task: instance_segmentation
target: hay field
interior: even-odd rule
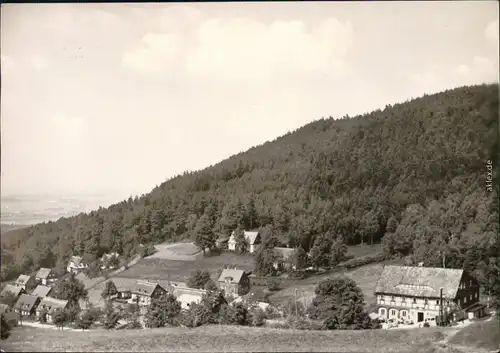
[[[276,352],[281,351],[366,352],[391,353],[420,352],[418,353],[434,352],[433,344],[443,338],[443,329],[389,330],[342,331],[302,331],[230,326],[205,326],[194,329],[180,328],[166,328],[142,330],[130,330],[108,331],[101,329],[86,331],[62,331],[23,327],[14,329],[10,338],[0,344],[5,351],[48,351],[52,352],[63,351],[95,352],[112,351],[118,352],[122,351],[177,352],[223,352],[259,351]]]
[[[188,279],[192,272],[198,269],[208,269],[214,277],[218,270],[227,265],[234,266],[244,270],[253,270],[254,266],[254,259],[250,256],[242,256],[232,253],[225,252],[218,254],[211,254],[210,256],[200,257],[194,261],[186,261],[165,259],[151,256],[143,259],[137,264],[114,277],[126,278],[147,279],[152,281],[167,280],[184,282]]]

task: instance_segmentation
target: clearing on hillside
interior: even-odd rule
[[[142,259],[139,263],[114,277],[119,277],[154,280],[167,280],[184,282],[188,279],[192,272],[197,269],[208,270],[213,276],[226,265],[235,267],[245,270],[253,270],[254,266],[254,258],[251,256],[243,256],[228,252],[223,252],[219,254],[212,253],[208,256],[203,257],[199,257],[195,260],[173,260],[152,256]]]
[[[260,351],[275,352],[279,351],[368,352],[416,352],[429,352],[436,341],[442,339],[445,328],[432,328],[409,330],[308,331],[285,330],[236,326],[203,326],[195,329],[179,328],[169,328],[134,330],[112,330],[96,329],[88,331],[63,331],[22,327],[14,329],[10,338],[2,343],[2,348],[7,351],[43,351],[47,352],[64,351],[76,351],[85,352],[98,351],[131,352],[135,351],[174,352]]]
[[[194,261],[198,259],[203,256],[202,252],[197,246],[192,243],[180,243],[170,244],[167,243],[163,244],[155,245],[156,253],[147,258],[155,258],[171,260],[186,261]]]

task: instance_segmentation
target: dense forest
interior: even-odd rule
[[[493,161],[493,178],[497,175],[496,164],[498,147],[498,84],[458,88],[393,105],[361,116],[322,119],[200,171],[183,173],[157,186],[151,192],[93,212],[9,232],[2,240],[2,275],[4,279],[34,270],[41,266],[61,268],[72,254],[79,254],[91,259],[110,251],[116,251],[128,259],[138,251],[141,245],[196,237],[196,231],[211,229],[217,236],[227,235],[239,226],[247,229],[267,226],[286,245],[300,244],[308,251],[318,236],[341,237],[349,244],[382,242],[387,254],[408,256],[416,262],[439,266],[444,260],[449,267],[464,266],[477,273],[485,285],[494,260],[500,250],[495,238],[498,233],[498,187],[495,183],[490,191],[487,186],[487,160]]]

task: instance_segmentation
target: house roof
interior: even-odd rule
[[[35,277],[38,278],[47,279],[49,276],[52,270],[49,268],[40,268],[37,273]]]
[[[249,245],[255,245],[257,240],[259,239],[260,232],[255,230],[253,231],[244,231],[244,236]],[[234,230],[233,233],[231,235],[230,240],[234,241]]]
[[[175,296],[178,297],[185,294],[190,295],[198,296],[201,298],[207,291],[202,289],[198,289],[186,287],[182,287],[174,286],[172,291]]]
[[[383,271],[378,281],[375,289],[375,293],[379,293],[420,297],[440,298],[440,288],[443,288],[443,297],[450,299],[455,299],[464,271],[461,269],[452,269],[438,268],[388,265],[384,267]]]
[[[33,295],[23,294],[19,297],[19,298],[14,307],[16,309],[21,309],[25,311],[31,311],[37,303],[38,297]]]
[[[185,293],[187,294],[181,294],[180,296],[176,297],[179,302],[180,302],[182,306],[185,306],[192,303],[193,302],[198,303],[201,301],[202,297],[202,295],[196,294],[189,294]]]
[[[236,269],[223,269],[223,270],[218,280],[218,282],[225,282],[225,279],[229,277],[231,279],[230,283],[237,284],[239,284],[243,276],[245,271]]]
[[[72,256],[70,260],[70,262],[73,262],[75,266],[79,266],[83,259],[81,258],[83,257],[77,256]]]
[[[52,288],[48,286],[40,285],[38,285],[34,290],[32,293],[32,295],[40,297],[47,297],[50,292]]]
[[[151,296],[157,287],[161,287],[162,288],[158,283],[148,282],[136,282],[131,292],[133,293],[142,295]]]
[[[27,275],[21,275],[17,278],[16,283],[17,284],[24,285],[29,281],[31,277]]]
[[[273,249],[285,259],[289,257],[293,252],[296,249],[290,248],[276,247]]]
[[[8,285],[5,286],[0,295],[3,296],[7,294],[7,292],[11,292],[13,295],[18,296],[23,290],[23,288],[21,287],[8,284]]]
[[[39,309],[44,308],[48,310],[49,312],[56,309],[64,309],[68,303],[68,301],[66,300],[61,300],[50,297],[46,297],[41,300],[41,301],[38,307]]]

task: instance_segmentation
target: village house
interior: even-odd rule
[[[77,256],[72,256],[67,266],[67,272],[71,272],[76,274],[88,268],[88,264],[86,264],[82,258],[83,257]]]
[[[294,251],[294,249],[292,248],[275,247],[274,250],[277,255],[279,260],[278,260],[273,263],[273,267],[278,270],[285,269],[289,269],[291,268],[295,270],[295,266],[290,263],[290,258]]]
[[[68,304],[68,300],[61,300],[50,297],[44,297],[40,302],[36,310],[37,317],[41,317],[40,316],[43,310],[45,310],[47,314],[46,319],[47,323],[53,323],[53,317],[54,313],[58,310],[63,310],[67,308]]]
[[[35,277],[36,282],[45,286],[53,284],[57,279],[57,277],[53,271],[49,268],[40,268]]]
[[[16,299],[17,300],[20,296],[21,295],[26,293],[26,291],[23,287],[7,284],[5,286],[0,294],[0,297],[4,297],[10,295],[14,296]]]
[[[35,276],[21,275],[16,279],[16,280],[14,284],[15,286],[23,288],[25,290],[27,290],[35,287],[36,285],[36,281],[34,277]]]
[[[376,286],[375,292],[379,318],[394,319],[415,323],[434,322],[439,320],[441,313],[450,320],[457,320],[460,311],[464,312],[471,318],[485,315],[485,306],[479,303],[479,283],[462,269],[453,269],[406,266],[385,266]]]
[[[167,291],[157,283],[149,282],[144,282],[138,281],[134,286],[131,291],[131,297],[129,301],[131,303],[135,303],[146,306],[151,304],[151,300],[167,293]]]
[[[40,298],[47,297],[50,293],[52,289],[51,287],[42,285],[38,285],[31,294]]]
[[[236,269],[224,269],[218,279],[218,287],[222,290],[224,290],[225,295],[230,295],[236,297],[246,294],[250,288],[250,281],[249,277],[250,273],[242,270]]]
[[[104,270],[110,269],[114,269],[119,267],[119,262],[118,257],[119,259],[119,254],[115,252],[107,254],[104,254],[101,259],[101,269]]]
[[[249,253],[253,253],[258,250],[259,247],[261,243],[261,236],[259,232],[257,231],[244,231],[244,236],[249,246],[248,251]],[[235,232],[233,231],[228,241],[228,249],[232,251],[236,251],[236,247]]]
[[[19,297],[19,298],[14,307],[14,311],[15,311],[22,316],[35,316],[36,314],[36,308],[40,301],[39,297],[33,295],[23,294]]]
[[[173,287],[173,294],[176,298],[181,304],[181,309],[188,309],[191,303],[200,303],[204,294],[206,293],[206,290],[192,288],[186,287],[179,287],[175,286],[177,287]]]

